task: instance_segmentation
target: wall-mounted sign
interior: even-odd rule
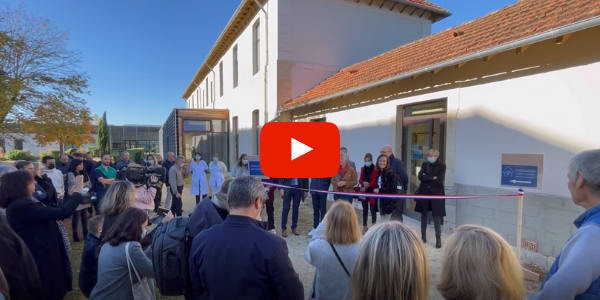
[[[411,158],[417,160],[423,160],[424,158],[423,145],[412,145]]]
[[[543,154],[502,154],[501,171],[501,186],[527,187],[532,188],[541,188],[543,180]]]
[[[261,169],[260,162],[260,156],[248,156],[248,163],[249,175],[252,176],[263,179],[267,179],[270,177],[266,177],[263,173]]]

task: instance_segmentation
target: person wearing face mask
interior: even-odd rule
[[[190,252],[189,263],[190,278],[194,291],[201,295],[210,295],[210,299],[233,299],[240,298],[240,291],[244,291],[243,299],[275,299],[298,300],[305,299],[303,286],[294,268],[288,255],[288,247],[283,239],[265,230],[262,223],[258,221],[265,193],[263,185],[260,179],[249,176],[240,176],[230,183],[227,199],[229,210],[229,214],[223,223],[213,226],[208,230],[201,231],[193,240]],[[234,272],[229,268],[223,266],[236,266],[238,270]],[[237,283],[236,288],[232,288],[231,283]]]
[[[205,161],[201,159],[202,157],[200,153],[195,153],[195,157],[194,162],[190,163],[190,173],[192,174],[190,190],[190,195],[195,195],[196,199],[196,205],[203,199],[207,196],[209,190],[207,181],[206,176],[206,171],[208,170],[208,166]]]
[[[188,177],[189,173],[188,168],[185,162],[185,156],[178,156],[175,161],[175,164],[171,168],[168,173],[169,183],[170,183],[169,190],[172,195],[172,202],[170,210],[174,215],[178,216],[182,216],[182,205],[182,194],[184,186],[184,179]]]
[[[359,191],[363,193],[373,193],[374,188],[377,186],[377,181],[378,173],[374,166],[372,162],[373,158],[371,153],[366,153],[364,159],[364,165],[361,169],[359,179],[359,183],[360,187]],[[377,220],[378,204],[378,198],[372,197],[367,197],[363,198],[359,198],[362,204],[363,210],[363,229],[362,233],[365,234],[369,228],[367,226],[368,222],[368,216],[369,208],[370,206],[372,221],[372,225],[375,225]]]
[[[55,189],[57,193],[57,198],[60,203],[64,200],[64,190],[65,192],[64,180],[62,171],[58,170],[55,163],[55,158],[51,156],[45,156],[41,159],[44,166],[43,171],[51,180]]]
[[[246,154],[242,154],[239,158],[232,171],[230,174],[230,178],[234,179],[240,176],[248,176],[249,174],[249,168],[248,164],[249,164],[248,158]]]
[[[223,162],[219,161],[219,155],[215,153],[213,156],[213,160],[209,166],[210,176],[209,180],[212,192],[216,194],[219,190],[224,180],[224,176],[228,171],[226,166]]]
[[[439,161],[439,151],[430,148],[426,153],[427,157],[427,161],[423,163],[419,172],[418,177],[420,185],[416,193],[422,195],[445,195],[444,182],[446,170],[446,165]],[[445,199],[419,199],[414,201],[416,201],[415,212],[421,212],[421,230],[423,243],[426,243],[426,232],[428,221],[430,211],[433,219],[436,238],[436,248],[441,248],[441,228],[442,218],[446,216],[445,205]]]

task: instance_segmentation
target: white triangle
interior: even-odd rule
[[[302,143],[298,141],[293,138],[291,138],[291,159],[292,161],[297,158],[313,150],[313,149]]]

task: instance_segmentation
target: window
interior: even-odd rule
[[[236,157],[236,159],[239,155],[239,144],[238,125],[238,118],[236,115],[232,120],[232,127],[234,143],[234,157]]]
[[[212,81],[210,84],[210,97],[211,103],[214,103],[214,95],[213,90],[214,84]]]
[[[19,150],[23,150],[23,141],[24,143],[23,139],[15,139],[14,142],[14,149]]]
[[[252,113],[252,138],[253,154],[255,155],[259,155],[260,136],[259,129],[259,110],[254,110]]]
[[[209,104],[208,100],[209,102],[209,93],[208,82],[208,78],[206,81],[206,90],[205,88],[206,92],[206,106],[207,108]]]
[[[219,67],[219,75],[220,91],[220,95],[222,98],[224,94],[223,79],[223,62],[220,62]]]
[[[233,88],[237,87],[238,85],[238,47],[236,44],[233,49]]]
[[[188,106],[190,108],[194,108],[195,102],[195,96],[193,95],[192,94],[191,101],[189,101]]]
[[[253,74],[254,74],[258,73],[260,66],[260,20],[257,20],[254,25],[253,28]]]

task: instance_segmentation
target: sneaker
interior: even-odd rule
[[[315,231],[314,227],[308,234],[308,236],[311,236],[312,237]]]
[[[275,229],[271,229],[270,232],[273,234],[277,234],[276,230]]]

